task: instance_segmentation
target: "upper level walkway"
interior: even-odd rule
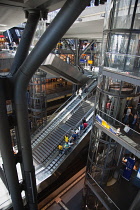
[[[129,127],[128,126],[129,130],[128,132],[125,132],[125,129],[126,125],[117,120],[100,110],[97,110],[97,113],[100,115],[96,115],[95,122],[95,126],[101,130],[117,142],[133,154],[139,158],[140,158],[140,141],[139,143],[140,137],[140,133],[134,130]],[[120,128],[120,132],[118,134],[117,129],[118,128]],[[99,117],[102,116],[102,118]]]

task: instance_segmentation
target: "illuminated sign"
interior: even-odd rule
[[[111,127],[106,121],[97,114],[96,116],[96,120],[103,126],[113,133],[116,134],[118,133],[112,128]]]

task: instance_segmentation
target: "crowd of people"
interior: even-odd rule
[[[139,102],[137,106],[134,106],[136,107],[126,105],[126,107],[124,111],[124,114],[122,118],[122,123],[125,124],[124,130],[126,134],[127,133],[131,135],[133,132],[133,130],[137,130],[135,131],[140,132],[140,107]],[[110,114],[112,110],[112,108],[114,109],[113,105],[112,104],[110,99],[109,99],[106,104],[106,113],[110,115]],[[118,129],[117,130],[117,134],[121,133],[120,132],[120,128]]]
[[[85,117],[82,120],[81,124],[80,125],[80,126],[75,129],[72,128],[69,136],[67,133],[64,137],[63,143],[58,145],[59,154],[63,154],[67,155],[68,153],[71,149],[71,147],[77,143],[77,141],[80,137],[82,130],[85,130],[87,128],[88,124]]]
[[[133,107],[126,107],[123,119],[122,118],[122,122],[126,125],[124,129],[125,132],[131,134],[132,134],[132,130],[131,129],[135,130],[139,132],[140,130],[140,114],[138,110],[135,110],[134,112]]]

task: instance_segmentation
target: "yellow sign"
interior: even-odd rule
[[[102,123],[102,125],[108,129],[110,129],[110,127],[107,123],[107,122],[103,120]]]
[[[132,100],[134,98],[132,97],[127,97],[127,100]]]
[[[88,64],[93,64],[93,61],[92,60],[88,60]]]

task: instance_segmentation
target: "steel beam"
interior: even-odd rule
[[[62,37],[77,18],[84,9],[89,4],[90,0],[84,1],[86,0],[67,0],[67,1],[62,8],[55,18],[46,30],[46,31],[38,42],[35,47],[25,60],[16,73],[12,79],[11,78],[14,88],[14,104],[17,122],[17,126],[19,135],[19,139],[22,157],[22,162],[24,171],[22,171],[25,178],[24,182],[26,187],[25,190],[26,194],[26,198],[28,205],[28,209],[33,210],[37,209],[36,188],[35,175],[32,157],[31,140],[28,121],[28,114],[26,96],[26,90],[29,82],[35,71],[39,68],[41,64],[52,50],[57,43]]]
[[[40,16],[40,12],[41,11],[33,9],[35,10],[29,10],[27,11],[28,15],[28,19],[23,34],[21,38],[21,40],[17,49],[16,55],[15,55],[10,72],[12,75],[16,73],[16,72],[19,68],[27,56],[29,52],[30,45],[32,41],[33,36],[38,22]]]
[[[6,174],[6,178],[8,185],[9,190],[11,195],[12,203],[14,210],[16,210],[23,209],[23,205],[21,195],[20,186],[18,181],[18,177],[16,167],[16,163],[12,146],[12,142],[10,134],[6,107],[6,101],[5,84],[6,80],[1,78],[0,81],[0,148],[3,162],[4,166],[4,170]]]
[[[104,75],[108,77],[110,77],[123,81],[139,86],[140,82],[140,77],[134,75],[130,75],[129,73],[129,75],[124,72],[118,72],[117,69],[113,69],[112,67],[112,69],[107,67],[102,68],[104,69],[100,68],[100,70],[102,73],[102,75]]]

